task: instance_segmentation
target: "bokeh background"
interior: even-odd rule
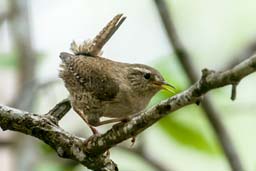
[[[58,77],[59,53],[64,51],[68,52],[72,40],[81,41],[93,38],[116,13],[124,13],[127,19],[104,48],[104,57],[114,60],[133,63],[144,63],[159,69],[166,79],[177,87],[178,92],[187,88],[191,84],[178,58],[173,52],[173,47],[170,43],[156,5],[153,0],[125,0],[121,1],[113,0],[75,0],[71,1],[51,0],[0,0],[0,103],[37,113],[45,113],[58,102],[69,95]],[[167,0],[167,6],[178,34],[184,46],[189,53],[191,63],[199,76],[202,68],[221,70],[229,67],[252,54],[256,48],[256,0],[238,0],[234,1],[226,0]],[[111,156],[118,165],[121,171],[136,171],[140,170],[153,171],[229,171],[230,167],[212,127],[200,106],[191,105],[169,115],[145,131],[137,137],[136,145],[131,149],[129,140],[111,150]],[[244,79],[238,86],[237,98],[234,102],[230,100],[231,87],[227,87],[212,91],[208,95],[212,104],[230,137],[232,144],[246,171],[256,171],[256,165],[256,139],[255,132],[256,128],[255,87],[256,79],[254,73]],[[8,131],[0,131],[0,155],[1,171],[76,171],[87,170],[85,168],[72,161],[59,158],[56,153],[43,143],[31,137]],[[70,132],[83,137],[87,137],[91,134],[88,128],[74,111],[70,111],[61,121],[61,127]],[[161,91],[152,101],[150,105],[155,104],[161,100],[172,95]],[[100,127],[102,133],[112,126]]]

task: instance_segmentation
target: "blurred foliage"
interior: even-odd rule
[[[48,145],[44,143],[40,143],[39,146],[40,144],[40,148],[44,155],[47,155],[55,153],[55,151]]]
[[[43,162],[37,165],[36,170],[37,171],[73,171],[75,170],[77,165],[69,165],[71,166],[67,165],[63,164],[63,163],[51,161],[47,161]]]
[[[48,162],[47,164],[43,162],[44,163],[42,163],[38,165],[37,164],[37,169],[35,170],[40,171],[59,171],[63,170],[64,171],[69,171],[62,166],[57,163]]]
[[[0,68],[9,69],[16,69],[17,67],[17,53],[14,49],[14,51],[8,52],[0,52]],[[40,62],[43,60],[46,55],[44,53],[40,52],[41,53],[36,53],[37,61]]]
[[[198,106],[190,106],[179,110],[165,117],[158,122],[159,127],[170,139],[172,141],[174,140],[180,144],[200,151],[209,154],[220,154],[220,150],[218,145],[210,129],[207,121],[202,114],[202,112]],[[157,58],[159,59],[155,65],[165,77],[168,82],[173,84],[176,88],[177,93],[189,86],[188,85],[188,81],[185,75],[186,75],[181,69],[178,62],[174,60],[175,59],[171,57],[165,58]],[[154,105],[158,102],[171,96],[170,92],[162,91],[151,101]]]
[[[13,69],[17,67],[17,63],[16,54],[12,52],[13,53],[0,53],[0,67],[3,68],[11,68]]]
[[[43,160],[42,159],[38,165],[37,163],[36,171],[73,171],[77,169],[78,163],[72,160],[56,157],[57,155],[55,151],[48,145],[42,142],[40,142],[39,145],[41,151],[43,155],[44,156],[45,156]]]

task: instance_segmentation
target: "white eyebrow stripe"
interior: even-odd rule
[[[143,68],[134,67],[134,69],[145,73],[151,73],[151,71],[147,69]]]

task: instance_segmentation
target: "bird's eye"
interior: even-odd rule
[[[144,76],[145,79],[150,79],[151,75],[150,73],[145,73]]]

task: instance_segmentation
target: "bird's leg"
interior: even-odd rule
[[[98,126],[111,123],[120,122],[126,123],[126,122],[130,121],[133,117],[138,115],[137,113],[136,115],[125,117],[111,119],[103,121],[96,122],[91,125],[96,126]],[[136,136],[132,136],[131,143],[131,147],[133,147],[136,141]]]
[[[122,122],[125,123],[129,121],[136,116],[137,116],[141,113],[137,113],[137,114],[127,116],[118,118],[111,119],[103,121],[100,122],[93,126],[98,126],[106,124],[118,122]]]
[[[89,124],[95,126],[99,126],[107,124],[114,123],[118,122],[125,123],[129,121],[134,117],[140,114],[134,114],[136,115],[132,115],[118,118],[110,119],[102,121],[98,120],[96,121],[89,118],[88,117]]]
[[[93,133],[94,135],[99,134],[100,134],[96,128],[89,124],[87,120],[85,119],[83,119],[89,127]]]
[[[89,127],[93,133],[94,135],[99,134],[99,133],[96,128],[95,128],[91,125],[89,123],[87,119],[80,110],[79,110],[75,108],[73,108],[75,112],[79,114],[79,115]]]
[[[124,122],[124,123],[129,121],[131,119],[128,115],[128,117],[124,117],[111,119],[106,120],[97,122],[92,124],[94,126],[99,126],[112,123],[120,122]]]

